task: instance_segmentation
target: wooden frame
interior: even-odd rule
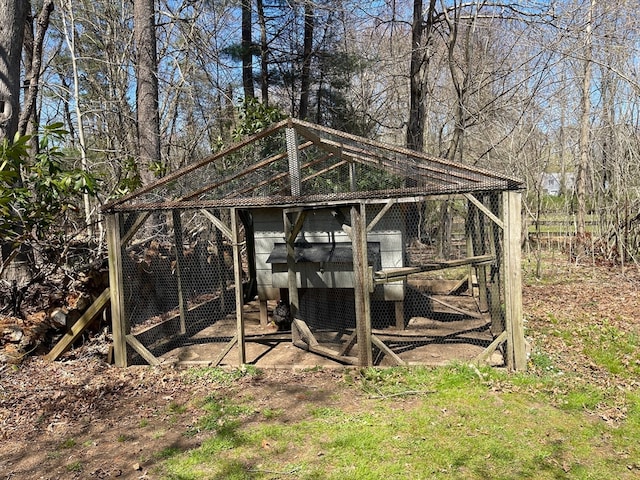
[[[125,314],[123,283],[123,276],[122,262],[123,252],[120,233],[122,217],[122,213],[113,213],[105,217],[108,243],[108,251],[112,328],[115,366],[124,367],[128,366],[126,336],[129,334],[130,328],[126,319]]]
[[[511,370],[522,371],[526,370],[527,364],[522,313],[522,300],[521,251],[521,193],[517,191],[507,191],[502,194],[503,198],[504,224],[504,272],[505,318],[507,337],[507,365]]]
[[[371,319],[367,256],[366,213],[366,208],[364,204],[351,206],[351,224],[355,299],[356,307],[356,324],[359,366],[371,366],[373,362],[371,346],[372,340],[371,335]]]
[[[235,295],[236,299],[235,303],[237,326],[237,332],[235,340],[238,346],[238,360],[240,366],[246,363],[244,324],[243,299],[244,295],[242,281],[242,268],[240,246],[241,246],[239,233],[240,229],[240,221],[237,209],[231,209],[231,221],[232,241],[234,272]]]
[[[492,350],[505,343],[507,366],[513,370],[526,370],[526,356],[522,318],[520,228],[521,183],[515,179],[492,172],[383,144],[294,119],[281,122],[225,150],[170,174],[160,180],[106,206],[107,237],[109,242],[110,299],[113,322],[114,352],[116,365],[127,366],[127,349],[131,348],[152,364],[158,361],[132,334],[126,319],[122,268],[124,248],[154,210],[171,210],[175,229],[176,256],[175,269],[177,278],[181,333],[189,330],[183,253],[181,247],[180,211],[199,209],[232,245],[233,275],[235,286],[236,336],[225,346],[224,356],[237,344],[239,365],[246,362],[243,306],[240,215],[253,208],[274,207],[282,211],[287,251],[287,281],[291,313],[294,319],[300,307],[293,245],[304,224],[307,210],[340,207],[350,210],[351,225],[344,225],[352,244],[354,291],[356,306],[356,327],[343,352],[333,353],[344,358],[355,341],[358,345],[357,365],[373,365],[372,344],[398,364],[403,361],[371,331],[371,294],[376,285],[404,279],[409,275],[428,269],[448,268],[457,262],[438,262],[418,268],[401,267],[374,272],[368,264],[367,236],[395,205],[430,199],[438,200],[451,193],[466,198],[472,212],[467,258],[461,261],[474,271],[482,293],[480,310],[491,314]],[[272,150],[243,169],[232,171],[207,183],[203,181],[193,185],[183,181],[185,189],[172,198],[158,200],[154,195],[143,196],[228,155],[243,153],[241,149],[272,134],[284,135],[278,138],[280,151]],[[421,180],[417,187],[361,192],[356,191],[356,173],[361,167],[381,169]],[[301,196],[306,182],[348,164],[350,191],[319,192],[308,198]],[[269,197],[254,197],[261,186],[286,178],[290,180],[289,191],[276,192]],[[404,329],[404,303],[398,300],[395,304],[396,330]],[[206,208],[228,209],[231,214],[231,226],[227,225]],[[372,220],[367,223],[367,205],[381,205]],[[269,317],[266,303],[260,303],[260,318],[263,326]],[[219,186],[231,190],[238,184],[239,188],[224,196],[213,196]],[[265,176],[249,176],[264,168]],[[282,171],[284,158],[288,158],[288,168]],[[504,305],[499,301],[486,302],[487,298],[504,300]],[[257,177],[257,181],[242,183],[245,179]],[[490,239],[479,242],[473,235]],[[200,199],[207,192],[211,198]],[[500,208],[493,205],[500,198]]]

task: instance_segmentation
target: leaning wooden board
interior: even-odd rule
[[[110,301],[110,289],[106,288],[103,292],[94,302],[80,318],[62,338],[50,352],[44,357],[49,361],[55,361],[72,345],[99,314],[106,308]]]

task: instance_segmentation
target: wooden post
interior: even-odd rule
[[[180,321],[180,334],[186,334],[186,325],[187,303],[186,290],[187,290],[184,279],[184,259],[182,230],[181,217],[181,211],[173,209],[172,211],[175,245],[176,255],[176,266],[175,271],[177,279],[178,296]]]
[[[489,309],[491,320],[491,331],[494,337],[501,334],[505,329],[500,297],[501,285],[501,274],[500,267],[502,256],[499,239],[505,227],[504,223],[493,210],[499,210],[497,194],[485,195],[482,202],[470,194],[464,194],[469,202],[469,214],[478,215],[478,221],[482,221],[484,225],[480,231],[478,224],[471,216],[468,223],[473,232],[471,250],[481,249],[482,254],[489,254],[500,261],[490,267],[484,266],[484,270],[478,274],[479,289],[482,290],[481,276],[484,278],[484,297],[487,301],[484,307]],[[480,238],[476,241],[475,237],[482,231]],[[481,311],[486,311],[481,304]],[[492,222],[486,222],[487,217]],[[475,252],[475,256],[481,252]],[[488,207],[485,202],[489,203]]]
[[[284,230],[287,253],[288,287],[290,314],[292,320],[296,318],[300,309],[297,282],[297,275],[295,261],[295,240],[302,228],[307,213],[299,209],[287,210],[283,210],[283,218]],[[295,220],[292,222],[289,216],[290,212],[295,214]]]
[[[130,329],[125,313],[123,283],[121,231],[122,213],[113,213],[105,215],[108,245],[109,277],[113,340],[115,366],[124,367],[128,366],[126,337],[129,333]]]
[[[244,304],[243,300],[244,296],[242,281],[242,270],[239,227],[239,218],[237,208],[231,208],[231,224],[233,253],[234,273],[235,295],[235,302],[237,326],[238,360],[240,365],[246,364],[246,358],[244,332],[244,314],[243,310]]]
[[[267,326],[269,321],[268,318],[268,307],[267,300],[265,299],[259,299],[259,309],[260,323],[261,327],[265,327]]]
[[[351,206],[351,215],[354,287],[357,338],[359,365],[364,367],[373,365],[372,350],[370,303],[370,299],[367,276],[368,268],[366,223],[366,213],[364,203],[359,206]]]
[[[507,336],[507,365],[511,370],[522,371],[526,370],[527,364],[524,335],[522,308],[521,248],[521,193],[516,191],[503,192],[504,232],[504,260],[505,316]]]
[[[394,301],[394,307],[396,323],[396,328],[399,330],[405,330],[405,318],[404,305],[404,301]]]
[[[61,338],[52,350],[44,357],[49,361],[55,361],[78,339],[95,318],[103,312],[110,302],[110,291],[108,286],[103,292],[85,312],[71,328],[69,332]]]

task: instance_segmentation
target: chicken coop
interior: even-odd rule
[[[293,366],[340,365],[372,366],[446,363],[450,361],[480,361],[520,370],[526,368],[522,315],[520,264],[522,182],[509,176],[396,147],[290,118],[202,160],[174,172],[145,187],[104,207],[108,235],[111,312],[116,365],[171,362],[180,364]]]

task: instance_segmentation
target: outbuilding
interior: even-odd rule
[[[396,147],[290,118],[202,160],[186,166],[104,207],[109,245],[111,307],[116,364],[175,362],[185,364],[243,364],[304,366],[334,364],[367,366],[477,360],[505,365],[514,370],[526,369],[522,315],[520,260],[522,182],[509,176]]]

